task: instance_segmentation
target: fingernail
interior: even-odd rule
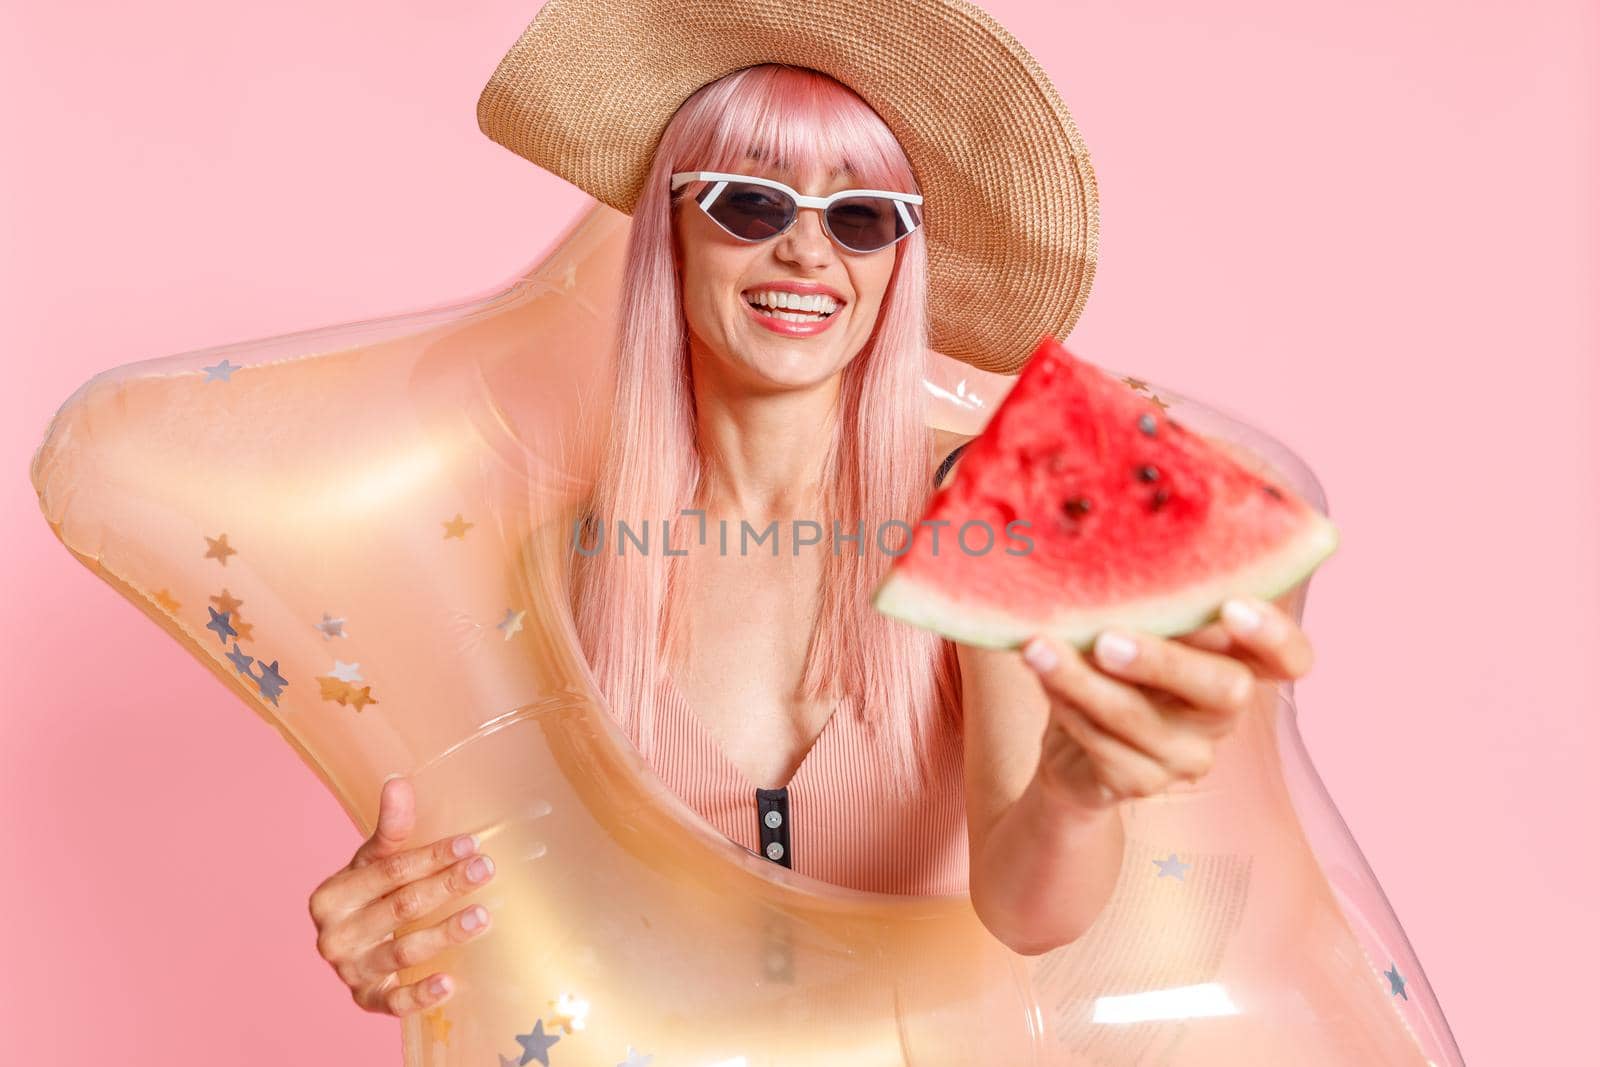
[[[449,983],[447,979],[441,976],[433,979],[429,984],[429,990],[435,996],[442,996],[449,992]]]
[[[1228,600],[1224,605],[1222,611],[1224,618],[1238,630],[1244,633],[1252,632],[1260,626],[1261,616],[1253,607],[1240,600]]]
[[[488,856],[481,856],[469,865],[466,872],[468,879],[474,882],[479,882],[487,879],[494,869],[493,863]]]
[[[478,840],[477,835],[464,835],[456,838],[452,844],[452,851],[457,858],[464,858],[477,850]]]
[[[486,924],[488,920],[488,912],[480,905],[469,910],[463,915],[461,924],[464,929],[469,931],[474,930]]]
[[[1058,664],[1059,658],[1052,648],[1041,638],[1035,637],[1026,644],[1023,650],[1023,658],[1034,670],[1041,673],[1050,671]]]
[[[1113,667],[1124,667],[1134,660],[1137,650],[1136,643],[1124,635],[1111,631],[1103,631],[1097,638],[1095,644],[1095,655],[1102,664]]]

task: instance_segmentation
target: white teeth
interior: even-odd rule
[[[784,310],[767,310],[763,312],[770,317],[799,322],[818,322],[828,317],[820,313],[800,312],[792,312]]]
[[[809,312],[818,317],[825,317],[838,309],[838,302],[825,294],[803,295],[788,292],[768,290],[764,291],[752,290],[745,294],[746,300],[756,306],[802,312]],[[815,321],[814,317],[804,321]]]

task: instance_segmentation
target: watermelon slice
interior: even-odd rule
[[[1086,650],[1101,630],[1114,626],[1162,636],[1187,633],[1214,619],[1231,594],[1274,599],[1309,575],[1336,547],[1339,535],[1330,520],[1289,489],[1248,470],[1218,441],[1189,430],[1127,384],[1073,355],[1047,335],[982,433],[966,447],[952,482],[934,494],[904,553],[893,561],[872,601],[880,612],[967,644],[1014,649],[1039,632]]]

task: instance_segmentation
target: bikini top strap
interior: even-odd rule
[[[934,476],[934,487],[937,488],[944,479],[950,469],[961,453],[971,442],[969,441],[963,443],[950,452],[941,463]]]

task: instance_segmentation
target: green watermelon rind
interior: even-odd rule
[[[1085,610],[1068,609],[1048,619],[1024,618],[969,600],[956,599],[892,568],[874,595],[873,606],[881,613],[968,645],[996,649],[1016,649],[1037,633],[1086,651],[1101,631],[1115,627],[1164,637],[1187,633],[1217,619],[1223,601],[1239,594],[1272,601],[1298,584],[1335,551],[1340,539],[1336,526],[1320,512],[1309,511],[1304,529],[1286,540],[1277,550],[1224,574],[1213,575],[1189,587]]]

